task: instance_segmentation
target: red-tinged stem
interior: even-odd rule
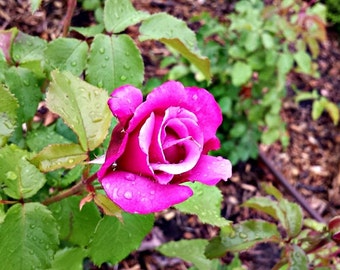
[[[74,11],[77,4],[77,0],[68,0],[67,5],[67,12],[64,19],[63,32],[63,37],[66,37],[68,35],[69,29]]]
[[[14,204],[18,202],[19,201],[14,201],[4,200],[0,200],[0,204]]]
[[[63,199],[71,196],[74,195],[80,194],[85,191],[91,189],[90,187],[92,182],[97,178],[97,173],[94,173],[94,174],[87,178],[87,179],[80,181],[75,185],[70,188],[63,191],[43,201],[42,204],[47,205],[49,205],[55,202],[57,202]]]

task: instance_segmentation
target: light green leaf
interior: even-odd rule
[[[294,58],[297,63],[297,64],[299,68],[303,73],[310,74],[312,71],[312,61],[310,56],[307,52],[303,51],[300,50],[294,54]]]
[[[35,13],[35,11],[39,8],[42,1],[43,0],[30,0],[30,5],[32,14],[33,13]]]
[[[247,207],[249,207],[265,213],[269,215],[275,219],[283,223],[285,223],[285,217],[282,211],[279,207],[277,202],[272,200],[272,199],[265,197],[253,197],[248,200],[242,204],[242,206]]]
[[[29,35],[22,32],[19,32],[14,41],[12,49],[12,59],[16,62],[21,64],[33,61],[42,61],[44,57],[43,52],[45,50],[47,43],[45,40],[38,37]]]
[[[76,245],[83,246],[87,246],[94,231],[100,219],[100,214],[97,208],[94,203],[87,203],[83,206],[81,210],[79,209],[81,198],[78,196],[72,196],[52,204],[49,207],[53,214],[60,228],[60,239],[70,242]]]
[[[325,104],[322,102],[318,100],[316,100],[313,102],[312,109],[312,118],[313,120],[317,120],[321,115],[323,112],[325,108]]]
[[[19,102],[18,115],[18,121],[26,122],[32,118],[36,112],[38,105],[42,98],[42,94],[40,88],[38,84],[38,80],[33,72],[27,69],[13,66],[5,72],[6,82],[9,89],[15,96]]]
[[[248,82],[252,75],[252,71],[251,67],[247,64],[243,62],[239,61],[238,61],[233,65],[231,73],[232,84],[236,86],[240,86],[245,84]]]
[[[110,262],[114,264],[120,261],[133,251],[138,248],[141,242],[150,231],[152,229],[154,220],[153,215],[140,215],[123,213],[123,222],[120,222],[118,218],[110,216],[105,216],[99,223],[88,248],[90,257],[96,265],[100,265],[104,262]]]
[[[298,204],[290,202],[289,201],[284,199],[279,202],[279,207],[281,208],[285,215],[286,219],[286,223],[282,224],[283,225],[284,225],[288,235],[291,238],[296,237],[300,232],[302,228],[303,220],[303,213],[301,208]]]
[[[44,148],[49,145],[54,144],[64,144],[71,143],[70,141],[55,131],[54,130],[54,126],[44,127],[46,126],[42,126],[38,129],[32,130],[27,133],[26,138],[26,143],[28,147],[31,151],[38,152],[39,152]]]
[[[303,250],[298,246],[297,245],[293,245],[293,249],[289,251],[289,270],[307,270],[309,269],[308,264],[308,260],[307,256]]]
[[[242,251],[251,247],[259,243],[271,241],[276,242],[280,241],[281,236],[280,235],[275,224],[266,221],[260,220],[247,220],[247,221],[234,225],[234,231],[228,235],[221,236],[221,241],[226,251],[235,252]]]
[[[94,149],[100,145],[106,137],[111,121],[112,116],[107,105],[108,93],[102,89],[100,89],[85,82],[68,72],[53,71],[51,74],[52,78],[52,81],[46,96],[47,107],[52,111],[60,115],[69,126],[78,136],[80,144],[85,151]]]
[[[54,171],[48,172],[46,175],[47,183],[51,186],[58,188],[64,188],[68,186],[72,183],[80,179],[84,170],[85,165],[78,165],[71,169],[58,169]]]
[[[18,107],[19,107],[17,99],[15,97],[7,88],[0,84],[0,97],[1,95],[0,104],[0,147],[1,147],[5,144],[6,144],[7,139],[12,133],[15,130],[17,114]]]
[[[0,226],[0,255],[1,267],[7,270],[46,269],[50,268],[54,254],[59,242],[57,226],[55,220],[48,209],[44,206],[38,203],[28,203],[24,204],[17,204],[11,207],[7,213],[4,221]]]
[[[199,69],[208,81],[211,79],[210,62],[208,58],[201,56],[199,51],[197,47],[197,42],[195,34],[186,24],[185,22],[165,13],[158,13],[151,16],[143,22],[139,30],[140,31],[140,35],[139,39],[142,41],[149,40],[157,40],[178,51],[194,65]]]
[[[253,52],[259,47],[260,43],[260,34],[255,31],[248,31],[246,35],[245,46],[244,46],[248,52]]]
[[[293,68],[294,60],[293,56],[289,53],[283,53],[281,54],[280,54],[278,59],[277,66],[278,70],[280,74],[287,74]]]
[[[280,131],[279,129],[275,127],[276,128],[269,129],[263,132],[261,136],[261,142],[267,145],[269,145],[273,143],[280,138]]]
[[[86,42],[82,41],[72,38],[58,38],[48,44],[44,54],[46,63],[47,70],[50,72],[55,69],[57,69],[60,71],[66,70],[77,76],[81,74],[85,68],[86,64],[88,50],[88,46]]]
[[[104,22],[106,31],[109,32],[118,33],[123,31],[129,26],[136,24],[150,16],[147,12],[139,11],[135,10],[130,0],[106,0],[104,10]]]
[[[29,153],[19,148],[14,145],[10,145],[0,149],[0,174],[1,178],[0,181],[4,184],[3,190],[7,195],[15,199],[29,198],[36,194],[45,183],[46,181],[45,176],[32,164],[27,160]]]
[[[86,80],[92,84],[102,88],[104,88],[110,92],[114,89],[122,85],[131,84],[137,87],[141,87],[144,77],[144,66],[140,52],[130,37],[124,34],[118,36],[112,35],[111,37],[103,34],[97,34],[92,42],[86,73]]]
[[[339,107],[334,103],[330,101],[325,98],[324,97],[325,109],[327,111],[331,118],[335,126],[336,125],[337,125],[339,121]]]
[[[58,250],[55,255],[53,260],[51,269],[49,270],[83,270],[83,261],[86,256],[87,258],[87,250],[79,247],[74,247],[70,248],[65,248],[61,250]]]
[[[270,195],[274,196],[276,199],[277,200],[279,201],[283,199],[283,195],[282,194],[278,189],[271,184],[267,184],[269,185],[262,185],[262,187],[267,194]]]
[[[4,220],[6,215],[4,207],[4,206],[3,202],[1,205],[0,203],[0,227],[1,225],[1,224]],[[0,201],[2,198],[0,193],[0,195]]]
[[[217,226],[226,226],[230,224],[229,221],[221,217],[221,204],[223,197],[219,189],[215,186],[208,186],[197,182],[193,183],[185,183],[194,191],[194,195],[187,200],[180,204],[177,204],[175,207],[182,212],[197,215],[201,222],[206,223]]]
[[[212,269],[212,261],[206,258],[204,254],[205,248],[209,242],[205,239],[194,239],[188,240],[174,241],[164,244],[156,249],[167,257],[175,257],[183,259],[185,261],[193,263],[197,269],[203,270]]]
[[[269,49],[273,48],[274,44],[274,38],[269,33],[265,32],[261,35],[261,37],[263,46],[267,49]]]
[[[68,143],[69,144],[53,144],[49,145],[42,150],[30,160],[34,164],[38,167],[41,171],[46,172],[52,171],[61,168],[72,168],[83,161],[88,157],[86,151],[84,151],[80,145]]]
[[[92,37],[103,32],[104,28],[104,25],[102,24],[97,24],[92,26],[86,27],[70,27],[70,31],[73,31],[77,32],[86,37]]]

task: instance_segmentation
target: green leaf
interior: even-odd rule
[[[281,55],[280,53],[277,64],[278,71],[280,74],[284,74],[284,75],[288,73],[293,68],[294,60],[293,56],[289,53],[282,53]]]
[[[35,115],[37,107],[42,98],[42,94],[39,87],[37,78],[33,72],[27,69],[19,67],[10,67],[5,74],[6,79],[6,83],[9,89],[15,96],[18,100],[20,105],[18,109],[18,120],[24,122],[29,121]]]
[[[272,49],[274,45],[274,38],[269,33],[265,32],[261,35],[261,37],[263,46],[267,49]]]
[[[54,171],[48,172],[46,175],[47,183],[51,186],[59,188],[64,188],[68,186],[72,183],[81,178],[85,165],[78,165],[71,169],[58,169]]]
[[[283,196],[281,192],[275,187],[271,184],[267,184],[269,185],[263,185],[262,187],[267,194],[270,195],[274,196],[278,201],[282,200],[283,198]]]
[[[43,269],[47,269],[51,266],[51,262],[58,245],[58,232],[55,220],[48,209],[44,206],[38,203],[27,203],[25,204],[17,204],[11,207],[7,213],[4,221],[0,226],[0,255],[1,267],[8,270]]]
[[[230,224],[229,221],[221,217],[221,204],[223,197],[219,189],[215,186],[208,186],[197,182],[193,183],[185,183],[194,191],[194,195],[184,202],[175,206],[179,210],[184,213],[193,214],[197,215],[201,222],[206,223],[217,226],[225,226]]]
[[[209,242],[205,239],[193,239],[189,240],[174,241],[164,244],[157,248],[158,251],[169,257],[177,257],[182,259],[185,261],[193,263],[198,269],[203,270],[212,269],[212,261],[206,258],[204,254],[205,248]]]
[[[81,210],[79,209],[81,198],[78,196],[72,196],[55,203],[51,204],[49,207],[53,214],[60,228],[60,239],[66,241],[70,242],[76,245],[83,246],[87,246],[94,231],[100,219],[100,214],[97,208],[94,203],[87,203],[83,206]]]
[[[48,44],[44,54],[48,73],[57,68],[60,71],[66,70],[77,76],[81,74],[85,68],[86,64],[88,50],[88,46],[86,42],[82,41],[72,38],[58,38]]]
[[[210,64],[209,58],[201,56],[199,51],[197,48],[197,42],[195,34],[186,24],[185,22],[165,13],[158,13],[151,16],[143,22],[139,30],[140,34],[139,38],[141,41],[150,40],[157,40],[178,51],[202,72],[206,80],[210,81],[211,77]]]
[[[103,32],[104,28],[104,25],[102,24],[97,24],[92,26],[86,27],[70,27],[70,31],[73,31],[77,32],[86,37],[92,37]]]
[[[265,213],[269,215],[275,219],[281,222],[285,222],[285,217],[282,211],[279,207],[277,202],[272,200],[272,199],[265,197],[253,197],[248,200],[242,204],[242,206],[247,207],[249,207]]]
[[[300,232],[302,228],[303,222],[303,213],[301,208],[298,204],[290,202],[284,199],[279,202],[279,207],[281,208],[285,215],[286,219],[286,226],[284,223],[281,225],[284,225],[288,235],[291,238],[296,237]]]
[[[247,126],[246,123],[239,121],[240,122],[236,122],[234,126],[231,128],[229,132],[231,137],[233,138],[237,138],[242,136],[243,135],[244,135],[247,130]]]
[[[21,64],[34,61],[42,61],[44,56],[43,53],[46,47],[47,43],[45,40],[38,37],[29,35],[22,32],[19,32],[14,41],[12,51],[12,57],[14,61],[20,64]]]
[[[53,260],[51,269],[48,270],[70,270],[68,269],[77,270],[83,270],[83,261],[86,256],[87,258],[87,250],[79,247],[74,247],[70,248],[65,248],[61,250],[58,250],[55,255]]]
[[[316,100],[313,102],[312,109],[312,118],[313,120],[317,120],[321,115],[323,112],[325,108],[325,104],[322,102],[318,100]]]
[[[106,137],[111,121],[112,116],[107,105],[108,96],[107,92],[85,82],[68,72],[53,71],[51,74],[52,80],[48,91],[46,95],[46,100],[48,108],[55,113],[59,114],[69,126],[78,136],[80,144],[85,151],[94,149],[100,145]]]
[[[325,98],[324,97],[325,108],[326,110],[330,116],[335,126],[336,125],[337,125],[339,121],[339,107],[334,103],[330,101]]]
[[[280,138],[280,131],[279,129],[275,127],[276,128],[269,129],[263,132],[261,136],[261,142],[267,145],[273,144],[276,141]]]
[[[42,126],[37,129],[28,132],[26,138],[26,142],[28,147],[31,151],[38,152],[40,151],[47,146],[51,144],[65,144],[70,143],[70,141],[55,131],[54,130],[54,126],[47,127],[43,126]]]
[[[299,51],[294,54],[294,58],[297,63],[298,66],[303,73],[310,74],[312,71],[312,61],[310,56],[307,52],[303,51]]]
[[[104,10],[104,20],[105,28],[107,32],[119,33],[125,30],[129,26],[136,24],[150,16],[147,12],[139,11],[135,10],[130,0],[106,0]]]
[[[15,199],[29,198],[36,194],[45,183],[46,181],[45,176],[33,165],[27,160],[29,153],[19,148],[14,145],[10,145],[0,149],[0,174],[1,178],[0,181],[3,182],[4,187],[3,188],[4,192],[9,196]]]
[[[35,10],[36,12],[38,8],[39,8],[42,1],[43,0],[30,0],[30,4],[31,12],[34,13],[35,13]]]
[[[13,132],[15,128],[18,108],[19,107],[17,99],[15,97],[7,88],[0,84],[0,97],[1,95],[0,104],[0,147],[1,147],[6,143],[7,137],[9,137]]]
[[[243,62],[239,61],[238,61],[233,65],[231,73],[232,84],[236,86],[240,86],[245,84],[248,82],[252,75],[252,71],[251,67],[247,64]]]
[[[289,270],[307,270],[309,269],[308,264],[308,260],[307,256],[303,250],[298,246],[294,244],[292,250],[290,250],[289,255]]]
[[[69,144],[53,144],[49,145],[42,150],[30,160],[34,164],[38,167],[41,171],[46,172],[52,171],[61,168],[72,168],[83,161],[88,157],[87,153],[82,149],[81,145],[68,143]]]
[[[247,220],[247,221],[234,225],[234,231],[227,235],[221,236],[221,243],[224,247],[225,251],[236,252],[245,250],[259,243],[271,241],[275,242],[279,242],[281,237],[277,229],[276,225],[262,220]],[[207,247],[207,252],[209,251],[210,247]]]
[[[99,223],[88,248],[90,257],[96,265],[100,265],[105,262],[110,262],[114,264],[120,261],[133,251],[138,248],[141,242],[150,231],[152,229],[154,220],[153,215],[140,215],[123,213],[123,222],[120,222],[118,218],[109,216],[105,216]]]
[[[113,89],[126,84],[131,84],[137,87],[141,87],[144,77],[144,66],[140,51],[138,49],[131,38],[127,35],[123,34],[118,36],[114,35],[110,36],[99,34],[95,36],[95,37],[91,45],[90,53],[86,73],[86,80],[92,84],[105,89],[111,92]]]
[[[260,35],[255,31],[248,31],[246,35],[245,46],[244,46],[248,52],[253,52],[259,47],[260,43]]]

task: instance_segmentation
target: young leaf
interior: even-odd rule
[[[3,269],[14,270],[23,270],[36,268],[43,269],[49,269],[56,249],[58,245],[58,232],[55,220],[48,209],[44,206],[38,203],[28,203],[24,204],[16,204],[9,209],[3,222],[0,227],[0,256],[1,266]]]
[[[35,12],[39,7],[42,1],[43,0],[30,0],[30,5],[32,14],[33,13],[35,13]]]
[[[271,241],[277,242],[281,237],[275,224],[260,220],[247,220],[247,221],[234,225],[234,231],[227,235],[220,236],[221,240],[221,243],[224,247],[225,251],[235,252],[242,251],[251,247],[259,243]],[[210,244],[207,247],[207,253],[211,249]]]
[[[270,199],[266,197],[253,197],[248,200],[242,204],[242,206],[249,207],[265,213],[269,215],[275,219],[281,222],[285,222],[285,217],[282,211],[279,207],[277,202]]]
[[[119,33],[123,31],[129,26],[136,24],[150,16],[147,12],[139,11],[135,10],[130,0],[106,0],[104,8],[104,21],[106,32]]]
[[[17,115],[18,103],[17,99],[15,97],[9,90],[2,85],[0,83],[0,97],[1,95],[0,104],[0,147],[2,147],[6,142],[7,137],[11,135],[15,128]]]
[[[16,28],[11,28],[13,29],[5,30],[1,30],[0,33],[0,49],[6,60],[9,64],[11,61],[11,50],[13,41],[18,32],[18,29]]]
[[[275,187],[271,184],[267,185],[262,185],[262,187],[267,194],[270,195],[274,196],[276,199],[277,200],[279,201],[283,199],[283,196],[281,192]]]
[[[284,53],[280,54],[278,59],[277,66],[277,67],[279,74],[283,74],[285,75],[293,68],[294,60],[293,56],[289,53]]]
[[[36,194],[45,183],[46,181],[45,176],[33,165],[28,161],[28,152],[24,151],[13,144],[0,149],[0,175],[4,177],[0,179],[0,183],[3,182],[3,191],[9,196],[15,199],[29,198]]]
[[[52,204],[49,207],[53,214],[60,228],[60,239],[70,242],[76,245],[82,246],[86,246],[89,242],[90,238],[94,231],[100,219],[100,214],[97,208],[93,203],[86,203],[80,211],[79,207],[81,198],[78,196],[73,196]]]
[[[201,222],[206,223],[217,226],[225,226],[230,225],[229,221],[221,217],[221,203],[223,198],[221,193],[219,189],[215,186],[210,186],[204,185],[198,182],[193,183],[185,183],[194,191],[194,195],[184,202],[175,206],[179,210],[184,213],[193,214],[197,215]]]
[[[165,13],[158,13],[150,16],[149,18],[142,22],[140,29],[140,35],[139,39],[142,41],[149,40],[158,40],[176,50],[179,52],[200,70],[207,80],[210,81],[211,78],[210,63],[208,58],[201,56],[199,51],[197,48],[197,41],[194,32],[187,26],[185,22]]]
[[[252,71],[251,67],[247,64],[243,62],[239,61],[238,61],[233,65],[231,73],[232,84],[236,86],[240,86],[243,85],[248,82],[252,75]]]
[[[294,244],[292,250],[290,250],[289,255],[289,269],[309,270],[308,264],[308,260],[307,256],[303,250],[298,246]]]
[[[303,213],[301,208],[298,204],[290,202],[289,201],[284,199],[279,202],[279,206],[282,210],[284,213],[286,218],[286,222],[287,226],[285,228],[287,231],[288,236],[291,238],[296,237],[300,232],[302,228],[303,220]]]
[[[92,240],[89,245],[89,256],[96,265],[100,265],[105,262],[109,262],[114,264],[120,261],[139,246],[144,237],[149,233],[153,225],[154,220],[153,215],[140,215],[123,213],[123,222],[120,222],[118,218],[110,216],[105,216],[99,223],[93,236]]]
[[[58,250],[55,255],[53,260],[51,269],[49,270],[63,270],[67,269],[78,270],[83,270],[83,261],[87,256],[87,250],[83,248],[79,247],[73,247],[71,248],[65,248],[61,250]]]
[[[82,41],[72,38],[58,38],[48,44],[44,54],[48,73],[57,68],[60,71],[66,70],[77,76],[81,74],[85,68],[88,50],[88,46],[86,42]]]
[[[144,64],[140,52],[130,37],[124,34],[118,36],[112,35],[111,37],[103,34],[97,34],[92,42],[86,72],[86,80],[92,84],[105,89],[111,92],[113,89],[125,84],[131,84],[137,87],[141,87],[144,77]]]
[[[312,70],[311,71],[312,65],[312,63],[310,55],[306,52],[301,50],[302,51],[299,51],[294,54],[294,58],[297,63],[298,66],[303,73],[310,74]]]
[[[177,257],[189,262],[191,262],[195,265],[197,269],[201,270],[212,269],[212,261],[206,258],[205,254],[204,256],[205,249],[209,242],[205,239],[194,239],[188,240],[174,241],[164,244],[157,248],[158,251],[169,257]]]
[[[325,98],[324,97],[324,102],[326,111],[327,111],[331,118],[335,126],[336,125],[337,125],[339,121],[339,107],[334,103],[330,101]]]
[[[48,91],[46,95],[46,100],[48,108],[52,111],[60,115],[63,119],[78,136],[80,144],[85,151],[94,149],[102,143],[106,136],[110,125],[112,116],[107,105],[108,96],[107,92],[85,82],[68,72],[53,71],[51,74],[52,80]]]
[[[61,168],[72,168],[87,158],[87,153],[83,150],[81,146],[77,144],[73,144],[67,143],[69,144],[51,144],[46,147],[30,160],[34,164],[38,167],[41,171],[46,172],[52,171]]]
[[[319,100],[315,100],[313,103],[312,108],[312,118],[313,120],[317,120],[321,115],[324,110],[325,103],[324,103]]]
[[[38,81],[34,73],[26,68],[16,67],[13,66],[5,72],[6,83],[9,89],[15,96],[18,100],[20,105],[18,109],[18,121],[25,122],[29,120],[33,117],[36,112],[38,105],[41,100],[42,96],[39,85],[38,86]]]

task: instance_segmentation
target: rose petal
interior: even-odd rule
[[[142,92],[138,89],[130,85],[124,85],[114,90],[108,102],[108,104],[114,116],[117,117],[120,122],[124,124],[129,120],[134,113],[137,107],[142,103],[143,99]]]
[[[115,171],[108,174],[100,181],[108,197],[125,211],[132,213],[146,214],[161,211],[175,204],[181,203],[190,197],[193,193],[190,187],[178,185],[163,185],[156,183],[145,177],[138,175],[121,171]]]
[[[125,149],[128,137],[126,132],[124,130],[124,126],[120,123],[119,122],[113,130],[111,137],[110,143],[108,149],[106,153],[105,162],[97,173],[99,179],[103,177],[107,170],[112,167],[112,165],[116,163],[117,159],[122,155]]]
[[[202,155],[199,160],[197,164],[190,172],[188,178],[192,181],[197,181],[207,185],[214,185],[218,183],[221,179],[226,181],[227,179],[231,177],[232,173],[232,166],[229,160],[225,159],[221,157],[215,157],[206,155]]]

